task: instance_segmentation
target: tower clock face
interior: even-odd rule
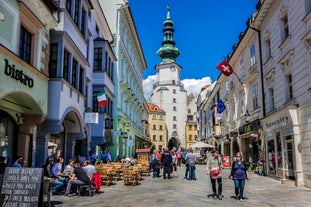
[[[171,65],[170,69],[173,73],[174,72],[176,71],[176,67],[172,66]]]

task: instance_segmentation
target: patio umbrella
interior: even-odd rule
[[[190,147],[195,148],[215,148],[215,146],[202,142],[197,142],[191,145],[190,146]]]

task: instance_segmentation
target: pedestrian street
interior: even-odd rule
[[[222,174],[223,176],[223,200],[208,198],[207,195],[211,193],[211,186],[209,178],[205,173],[205,165],[196,165],[196,181],[190,181],[183,179],[184,175],[185,167],[178,167],[178,173],[179,177],[170,179],[156,178],[149,177],[144,176],[142,181],[137,186],[124,186],[122,180],[118,181],[114,184],[107,187],[101,187],[100,193],[91,197],[87,194],[79,197],[73,194],[67,197],[62,195],[53,195],[51,198],[51,207],[81,206],[102,207],[155,207],[164,206],[168,207],[187,206],[195,207],[210,206],[243,206],[262,207],[269,206],[276,207],[280,206],[285,207],[306,207],[311,206],[311,189],[285,184],[281,184],[281,181],[251,173],[250,180],[246,182],[244,196],[246,197],[244,202],[234,199],[234,188],[233,181],[228,179],[230,169],[225,169]]]

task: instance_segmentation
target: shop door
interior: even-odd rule
[[[288,179],[290,179],[295,180],[294,167],[295,169],[294,162],[294,155],[293,140],[291,134],[290,136],[286,136],[286,154],[285,152],[286,159],[285,157],[287,171],[287,175]]]

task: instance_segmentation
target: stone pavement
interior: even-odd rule
[[[178,170],[179,177],[170,179],[146,177],[141,181],[139,185],[132,187],[123,185],[123,180],[119,181],[115,184],[108,187],[101,187],[101,194],[96,194],[92,197],[85,195],[78,198],[75,194],[68,197],[59,195],[51,197],[51,207],[65,207],[69,206],[78,207],[86,206],[95,207],[157,207],[161,206],[170,207],[184,207],[221,206],[228,206],[233,207],[237,206],[268,207],[311,207],[311,189],[301,187],[297,187],[283,184],[279,181],[269,177],[259,176],[256,174],[251,174],[250,180],[246,182],[244,196],[247,198],[242,202],[233,198],[234,194],[234,186],[233,181],[228,179],[230,169],[225,169],[223,173],[223,200],[208,198],[207,195],[211,193],[211,186],[209,178],[205,173],[205,165],[196,165],[196,181],[190,181],[183,179],[184,175],[185,167],[179,167]]]

